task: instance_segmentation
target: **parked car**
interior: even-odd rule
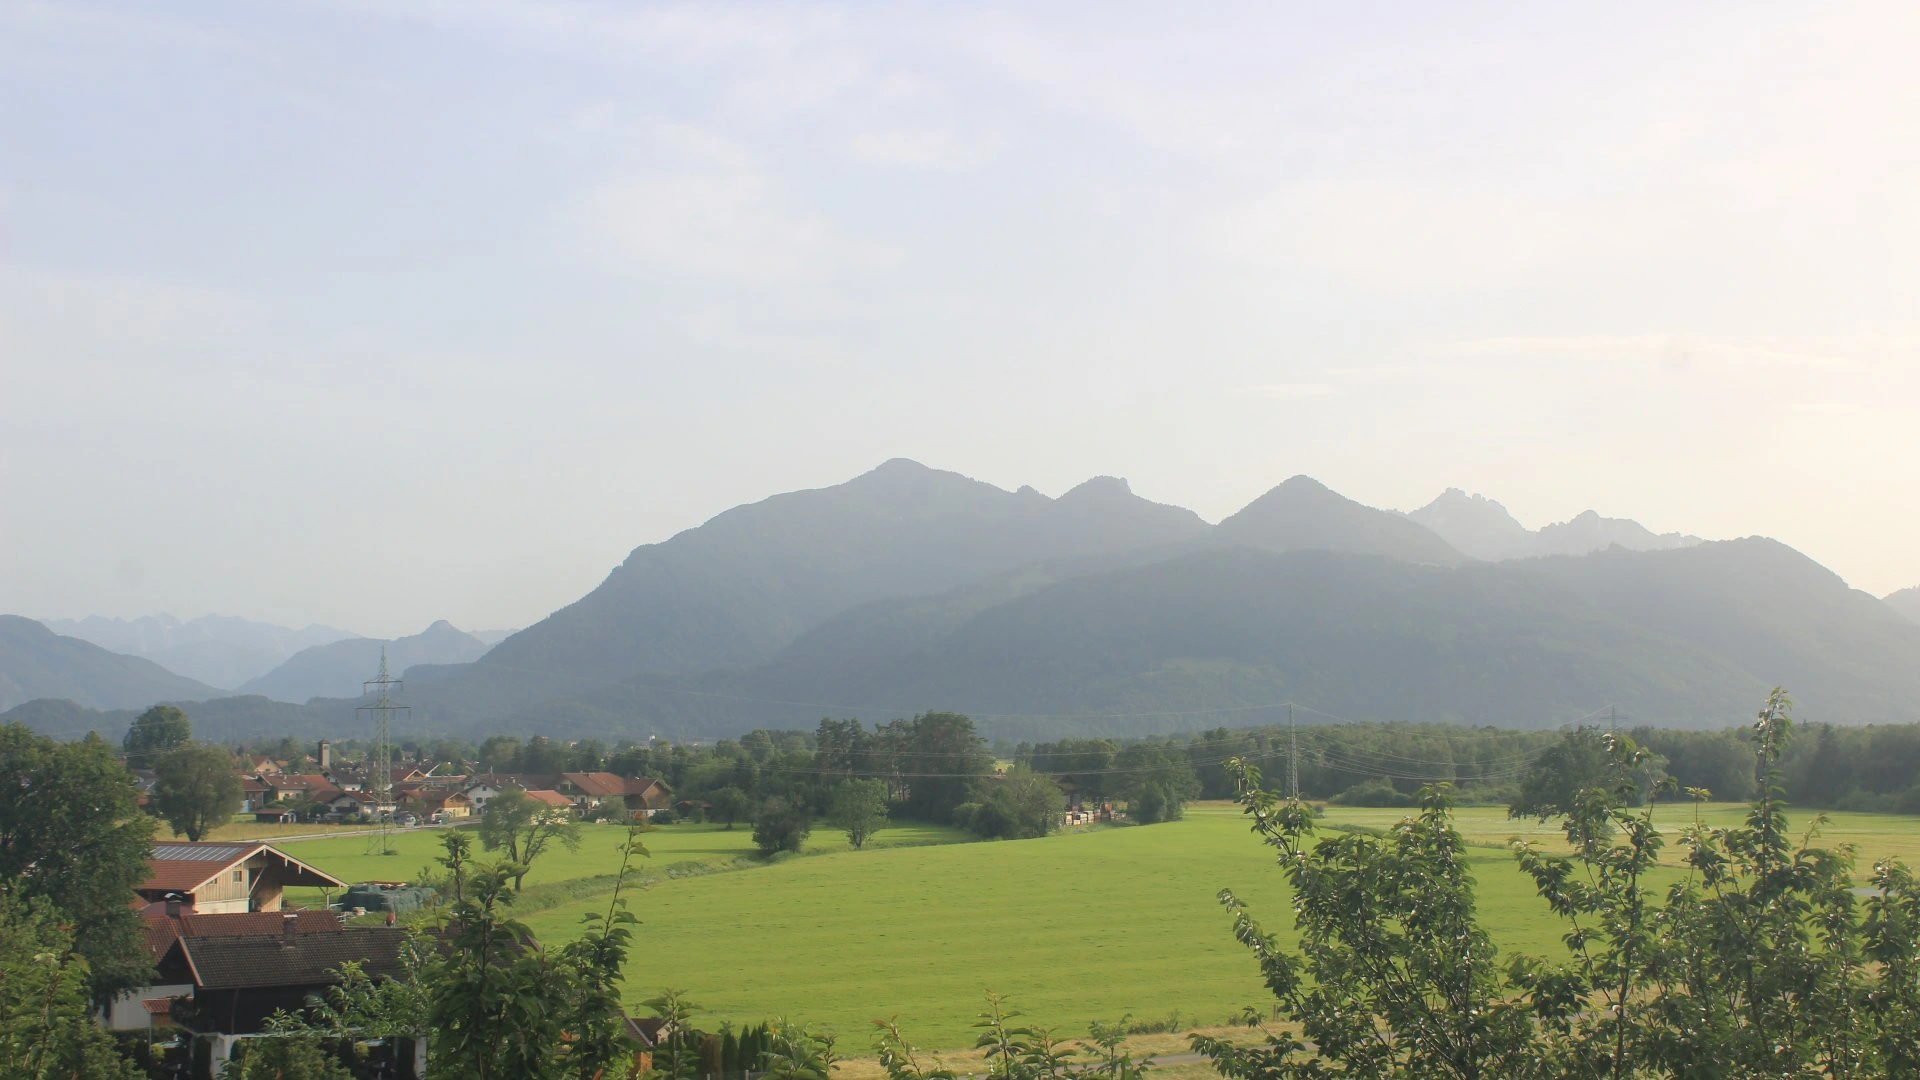
[[[417,816],[409,812],[404,812],[395,816],[394,821],[395,824],[402,827],[412,827],[419,824],[419,820]]]
[[[428,817],[428,823],[432,825],[439,825],[444,824],[447,819],[445,813],[440,811],[434,811]]]

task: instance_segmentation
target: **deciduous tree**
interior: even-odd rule
[[[92,979],[85,960],[77,951],[72,928],[63,915],[41,898],[28,902],[0,893],[0,1064],[5,1076],[45,1080],[134,1080],[143,1074],[125,1058],[93,1016],[89,990]]]
[[[1311,811],[1259,789],[1257,771],[1239,761],[1240,800],[1256,831],[1277,850],[1292,889],[1300,952],[1283,951],[1230,892],[1222,893],[1239,940],[1253,951],[1290,1027],[1253,1049],[1198,1035],[1191,1040],[1227,1076],[1248,1080],[1324,1077],[1747,1077],[1882,1077],[1920,1074],[1920,884],[1896,861],[1876,865],[1864,900],[1855,889],[1850,850],[1816,847],[1819,819],[1797,838],[1788,829],[1778,766],[1791,729],[1788,698],[1776,689],[1752,727],[1763,781],[1742,825],[1715,829],[1698,820],[1678,834],[1685,874],[1657,898],[1647,885],[1663,847],[1654,809],[1626,806],[1646,775],[1648,755],[1627,738],[1596,734],[1602,753],[1594,783],[1549,795],[1549,815],[1562,819],[1567,855],[1515,841],[1514,854],[1550,910],[1567,922],[1565,958],[1518,956],[1501,965],[1476,917],[1463,845],[1451,822],[1445,786],[1422,791],[1422,810],[1383,836],[1351,834],[1311,840]]]
[[[580,844],[580,825],[570,809],[551,806],[530,798],[524,791],[509,789],[488,800],[479,827],[480,840],[487,850],[502,850],[513,867],[512,879],[514,891],[518,892],[533,863],[556,841],[573,851]]]
[[[880,780],[855,779],[843,781],[834,788],[829,819],[834,826],[844,831],[851,846],[859,850],[872,834],[887,825],[889,804],[886,786]]]
[[[191,741],[191,723],[188,715],[175,706],[162,704],[149,708],[132,722],[123,741],[123,751],[131,768],[153,768],[161,756]]]
[[[1058,784],[1050,778],[1017,764],[1001,778],[983,783],[984,796],[971,821],[972,830],[988,839],[1016,839],[1044,836],[1058,828],[1064,809],[1064,795]]]
[[[117,761],[110,746],[94,735],[73,743],[57,743],[16,724],[0,725],[0,893],[24,901],[45,900],[72,926],[77,950],[87,962],[91,993],[98,1000],[148,981],[153,971],[144,944],[142,923],[126,901],[148,872],[154,822],[135,805],[138,792],[133,776]]]
[[[775,796],[764,802],[755,817],[753,839],[761,854],[769,856],[781,852],[799,852],[811,830],[811,821],[804,809]]]
[[[238,812],[243,802],[242,788],[232,755],[225,748],[213,745],[189,743],[169,751],[157,760],[155,770],[157,778],[150,796],[155,809],[176,835],[184,835],[191,841],[199,841]]]
[[[715,820],[723,822],[726,829],[731,830],[735,821],[745,816],[750,802],[745,792],[737,786],[728,785],[711,792],[707,798],[710,816]]]

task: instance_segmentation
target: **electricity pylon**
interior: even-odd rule
[[[375,697],[374,704],[356,707],[356,713],[370,713],[373,727],[372,747],[367,757],[367,789],[374,797],[374,808],[379,824],[369,843],[369,852],[394,853],[392,841],[396,808],[392,797],[392,740],[391,715],[397,712],[410,714],[410,706],[393,704],[392,693],[403,686],[402,680],[391,677],[386,652],[383,646],[377,677],[363,682],[363,695],[371,692]]]

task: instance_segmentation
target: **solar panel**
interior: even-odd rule
[[[237,858],[251,849],[251,845],[215,844],[170,844],[162,843],[154,845],[153,856],[154,860],[226,862]]]

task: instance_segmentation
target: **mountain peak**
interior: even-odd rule
[[[1060,496],[1060,501],[1099,498],[1130,497],[1132,493],[1127,479],[1103,475],[1089,478]]]
[[[1463,553],[1485,560],[1499,560],[1528,554],[1534,538],[1499,502],[1478,493],[1470,494],[1460,488],[1450,487],[1426,505],[1405,515],[1432,530]]]
[[[1217,525],[1218,534],[1232,542],[1279,551],[1318,549],[1378,555],[1413,563],[1455,566],[1463,561],[1461,553],[1423,525],[1396,514],[1369,507],[1342,496],[1311,477],[1296,474]]]
[[[1273,490],[1300,493],[1332,493],[1331,489],[1316,479],[1305,474],[1296,474],[1285,481]]]

